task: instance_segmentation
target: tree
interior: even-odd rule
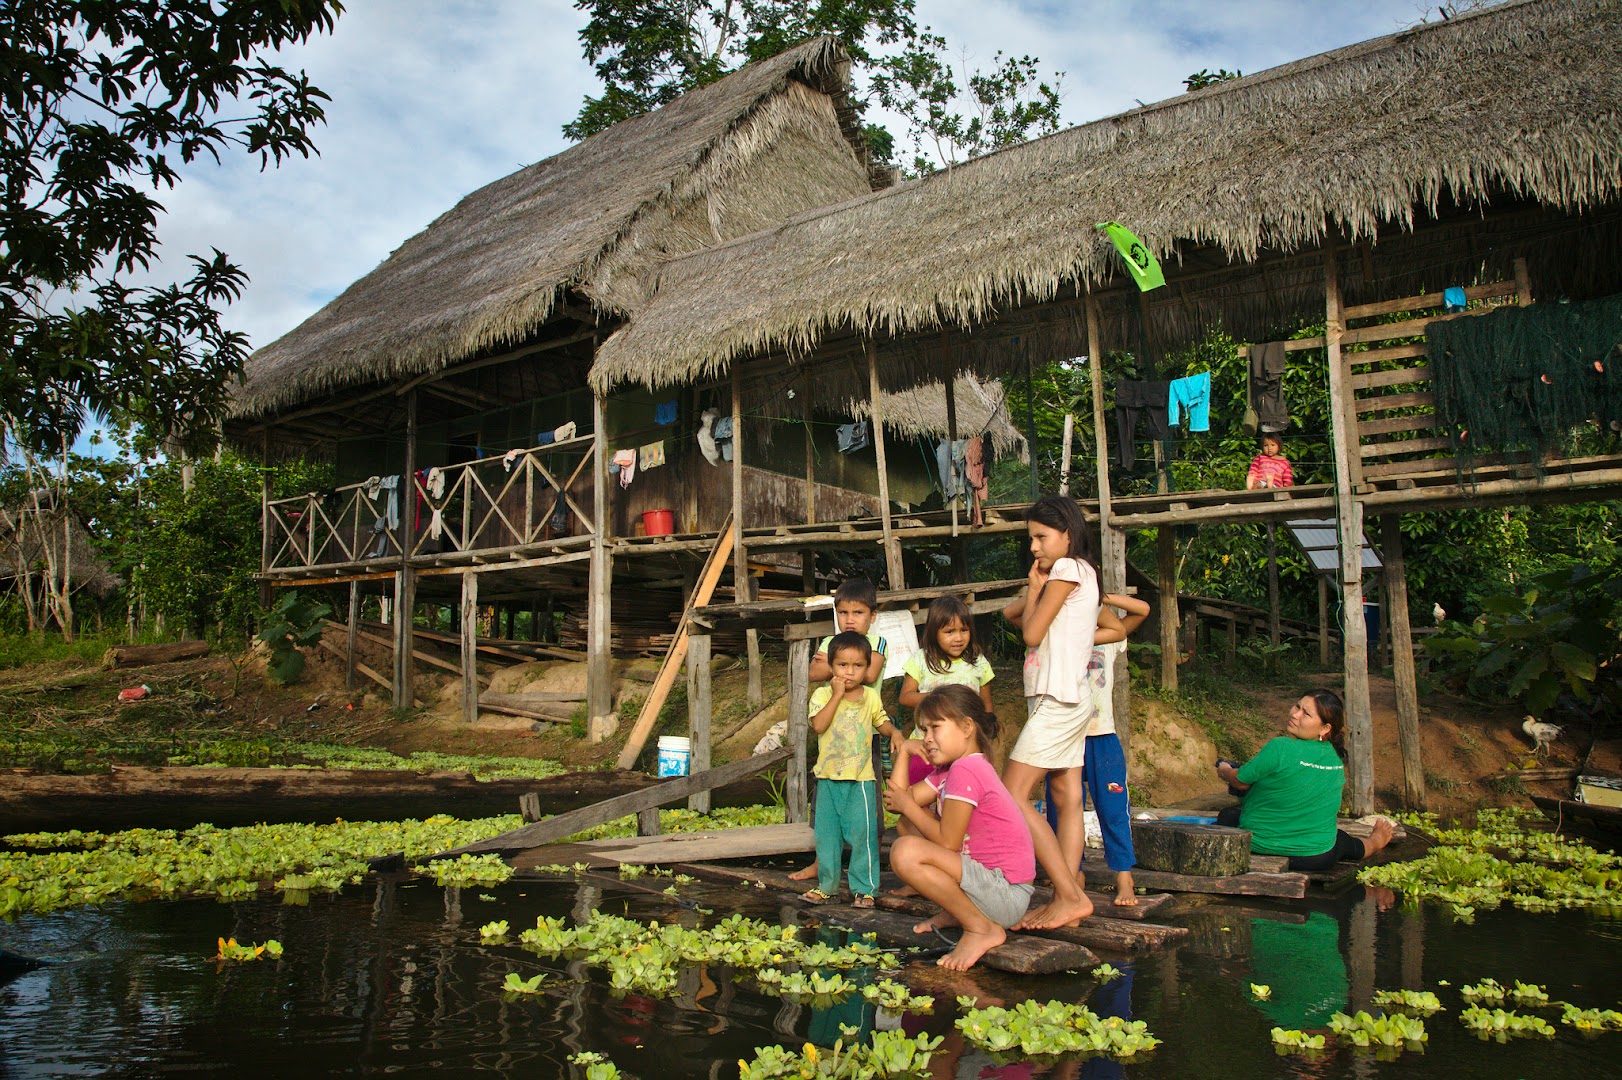
[[[795,44],[821,34],[834,35],[868,81],[855,98],[859,110],[875,102],[905,117],[912,158],[902,168],[922,174],[1059,128],[1059,76],[1044,82],[1036,58],[995,56],[990,70],[971,68],[965,56],[954,65],[946,40],[915,23],[914,0],[659,0],[576,0],[576,7],[590,15],[579,36],[586,56],[605,86],[600,97],[587,96],[576,119],[564,127],[565,135],[581,140],[623,120],[658,108],[687,90],[716,81],[742,64],[776,55]],[[878,161],[893,162],[896,137],[878,124],[867,124],[869,147]]]
[[[325,95],[305,77],[255,57],[331,28],[342,6],[333,0],[10,0],[0,13],[0,252],[0,409],[9,419],[7,436],[50,454],[73,442],[88,412],[140,424],[156,435],[208,440],[219,423],[228,383],[247,356],[246,338],[221,326],[217,306],[237,298],[247,278],[223,252],[192,256],[192,276],[170,285],[134,286],[130,279],[149,269],[157,253],[156,220],[162,209],[152,192],[178,183],[177,166],[238,151],[258,156],[262,168],[314,149],[307,129],[322,120]]]

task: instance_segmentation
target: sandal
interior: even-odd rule
[[[813,905],[819,905],[827,903],[831,900],[831,896],[819,889],[811,889],[804,893],[800,894],[799,898],[802,902]]]
[[[875,907],[875,898],[871,895],[859,894],[853,897],[852,903],[852,907],[860,909],[871,909]]]

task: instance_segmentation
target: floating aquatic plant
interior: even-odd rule
[[[1477,983],[1464,985],[1460,990],[1461,995],[1468,1001],[1492,1005],[1500,1005],[1505,1003],[1509,995],[1509,990],[1492,978],[1484,978]]]
[[[1507,1042],[1510,1037],[1528,1037],[1532,1036],[1553,1037],[1557,1030],[1541,1017],[1524,1015],[1498,1008],[1489,1010],[1481,1006],[1472,1006],[1460,1012],[1460,1021],[1473,1030],[1483,1039],[1491,1037],[1500,1042]]]
[[[1562,1023],[1573,1027],[1585,1033],[1592,1033],[1609,1030],[1622,1030],[1622,1012],[1609,1009],[1583,1009],[1569,1003],[1563,1003]]]
[[[887,979],[882,979],[877,982],[864,986],[861,991],[863,998],[892,1013],[910,1012],[919,1013],[932,1011],[934,997],[926,995],[913,996],[906,985]],[[762,973],[757,973],[758,981]]]
[[[757,1048],[753,1060],[738,1062],[740,1080],[775,1080],[780,1077],[801,1080],[867,1080],[871,1078],[905,1078],[927,1074],[933,1053],[943,1040],[940,1036],[930,1037],[926,1032],[913,1038],[898,1030],[874,1032],[870,1046],[855,1039],[848,1047],[843,1037],[830,1049],[825,1050],[807,1042],[798,1054],[777,1045]],[[854,1029],[842,1028],[849,1035],[855,1035]]]
[[[515,870],[496,854],[476,855],[465,854],[455,859],[437,860],[429,866],[437,884],[444,886],[497,885],[510,879]]]
[[[506,920],[488,922],[480,928],[481,943],[495,944],[504,942],[510,928]]]
[[[217,953],[214,959],[218,961],[253,961],[265,956],[275,959],[282,955],[283,947],[276,939],[270,939],[262,944],[239,944],[234,937],[228,939],[223,937],[218,939]]]
[[[1101,984],[1106,983],[1122,976],[1123,972],[1107,963],[1100,963],[1091,970],[1090,974]]]
[[[1253,999],[1259,1001],[1266,1001],[1271,999],[1272,991],[1270,986],[1261,984],[1250,983],[1250,992]]]
[[[578,1052],[569,1056],[567,1061],[583,1067],[585,1074],[585,1080],[618,1080],[622,1075],[614,1064],[601,1054],[593,1052]]]
[[[1517,980],[1509,994],[1517,1004],[1534,1007],[1551,1005],[1551,1000],[1544,986],[1525,983]]]
[[[1018,1051],[1029,1056],[1089,1053],[1124,1059],[1158,1046],[1160,1041],[1150,1034],[1144,1021],[1098,1016],[1082,1005],[1055,1001],[1041,1003],[1029,999],[1010,1009],[995,1007],[976,1009],[974,998],[958,997],[959,1005],[965,1010],[955,1026],[972,1045],[991,1052]]]
[[[537,974],[527,979],[523,978],[515,972],[508,972],[500,988],[505,992],[517,994],[537,994],[541,992],[540,987],[545,978],[544,974]]]
[[[1359,1011],[1352,1016],[1337,1011],[1328,1022],[1329,1029],[1355,1046],[1375,1048],[1383,1059],[1393,1058],[1405,1050],[1422,1051],[1428,1036],[1422,1020],[1397,1014],[1375,1018],[1365,1011]]]
[[[1377,991],[1373,997],[1373,1003],[1389,1011],[1397,1011],[1427,1017],[1445,1009],[1434,992],[1400,989],[1389,991]]]
[[[1279,1055],[1296,1054],[1310,1057],[1324,1050],[1327,1038],[1322,1034],[1312,1034],[1296,1029],[1285,1029],[1281,1027],[1274,1027],[1271,1032],[1271,1038]]]

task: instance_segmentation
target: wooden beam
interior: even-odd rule
[[[816,452],[812,422],[812,398],[809,372],[802,373],[800,391],[801,418],[805,442],[804,459],[805,488],[804,493],[805,521],[807,525],[816,523],[816,487],[815,466]]]
[[[613,723],[613,685],[611,643],[611,605],[612,557],[609,546],[610,528],[608,494],[606,401],[601,391],[593,391],[593,511],[595,527],[591,536],[587,607],[587,650],[588,734],[599,742],[608,724]]]
[[[1382,514],[1382,558],[1388,598],[1386,622],[1390,629],[1399,741],[1403,769],[1405,804],[1409,809],[1423,811],[1427,802],[1418,711],[1417,680],[1414,661],[1400,513]]]
[[[946,336],[942,334],[943,366],[945,374],[944,388],[947,413],[947,438],[953,449],[951,453],[955,453],[955,445],[959,437],[957,406],[955,394],[956,371],[951,361],[950,343]],[[959,500],[965,498],[965,493],[960,492],[950,500],[952,537],[959,536]],[[960,544],[955,552],[961,557],[962,549]]]
[[[1329,579],[1322,574],[1316,575],[1318,590],[1318,640],[1321,666],[1327,667],[1329,662],[1329,621],[1328,617],[1329,597]]]
[[[369,666],[361,662],[357,661],[355,665],[357,671],[371,680],[386,691],[391,689],[391,682]],[[320,647],[337,657],[343,658],[346,654],[323,637],[318,642]]]
[[[747,603],[754,599],[753,581],[748,568],[747,548],[742,535],[746,527],[743,462],[744,447],[741,378],[739,365],[733,364],[730,371],[731,413],[733,426],[732,499],[732,523],[736,531],[733,546],[733,574],[734,596],[737,603]],[[750,708],[757,708],[762,701],[761,662],[758,633],[752,629],[746,631],[747,684],[746,699]]]
[[[477,841],[439,854],[436,859],[472,853],[517,851],[558,841],[581,831],[637,814],[644,810],[672,804],[697,791],[708,791],[748,778],[789,757],[788,748],[782,749],[702,772],[698,772],[558,815],[484,840]]]
[[[869,417],[877,467],[883,544],[889,589],[897,590],[906,588],[900,548],[894,537],[887,466],[884,419],[876,346],[868,336],[863,343],[867,361],[869,388]]]
[[[1160,680],[1162,689],[1175,692],[1178,687],[1178,634],[1180,623],[1179,602],[1177,592],[1175,534],[1174,526],[1162,525],[1156,529],[1157,559],[1157,572],[1159,591],[1159,637],[1161,649]]]
[[[345,654],[345,689],[351,691],[355,690],[357,661],[356,654],[356,638],[358,629],[360,610],[360,587],[358,581],[351,581],[349,591],[348,617],[347,624],[347,638]]]
[[[1353,391],[1393,385],[1414,385],[1427,383],[1432,380],[1428,365],[1402,369],[1373,371],[1351,374],[1348,387]]]
[[[401,549],[399,568],[395,575],[395,630],[393,699],[396,708],[407,708],[415,698],[413,653],[411,635],[414,624],[416,573],[407,554],[413,546],[411,542],[415,487],[416,447],[419,407],[418,395],[413,392],[406,396],[407,415],[404,466],[397,491],[400,513],[400,525],[396,533]]]
[[[616,763],[616,767],[623,770],[633,766],[684,663],[689,656],[692,609],[708,604],[731,555],[735,537],[735,522],[729,517],[712,550],[693,593],[682,611],[675,633],[652,687],[643,702],[636,722]],[[693,770],[698,771],[708,765],[708,744],[703,748],[703,762],[694,759]],[[709,718],[705,716],[705,729],[707,734]]]
[[[690,750],[690,770],[697,773],[707,770],[711,767],[712,707],[711,692],[712,684],[709,678],[695,679],[697,694],[690,697],[688,706]],[[688,666],[695,673],[701,666],[706,674],[710,671],[711,657],[711,636],[706,634],[692,637],[687,653]],[[711,808],[711,793],[707,790],[693,792],[688,799],[688,808],[696,813],[708,813]]]
[[[471,726],[478,719],[479,703],[479,691],[477,665],[478,592],[479,575],[470,573],[461,575],[460,628],[460,647],[461,689],[463,697],[463,721]]]
[[[791,752],[785,789],[785,817],[788,822],[805,822],[810,820],[807,768],[807,733],[809,726],[809,667],[812,645],[808,637],[789,642],[787,680],[787,716],[788,722],[787,745]]]
[[[1356,464],[1356,429],[1350,405],[1352,395],[1342,354],[1343,323],[1336,251],[1332,245],[1324,253],[1327,354],[1331,397],[1332,445],[1335,468],[1335,495],[1341,593],[1347,761],[1352,815],[1361,817],[1374,811],[1373,736],[1369,690],[1366,624],[1363,615],[1362,558],[1363,508],[1352,492],[1359,479]]]
[[[597,332],[597,327],[591,327],[561,338],[526,346],[501,354],[422,374],[394,389],[395,394],[402,395],[422,385],[449,377],[453,377],[486,367],[512,362],[528,356],[578,343],[593,338]]]

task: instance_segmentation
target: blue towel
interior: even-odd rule
[[[668,425],[676,422],[678,415],[678,402],[673,400],[657,405],[655,411],[655,421],[661,425]]]
[[[1211,376],[1209,371],[1171,381],[1168,387],[1168,421],[1173,426],[1179,425],[1181,410],[1187,408],[1190,433],[1209,431],[1209,413],[1211,390]]]
[[[1448,313],[1465,311],[1468,301],[1464,288],[1455,286],[1444,289],[1443,297],[1444,307]]]

